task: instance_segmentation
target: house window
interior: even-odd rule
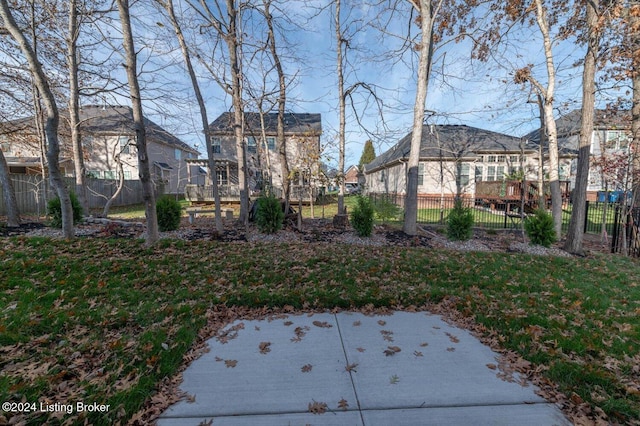
[[[218,170],[220,171],[216,171],[216,174],[218,185],[228,185],[228,178],[226,170]]]
[[[494,155],[491,155],[487,156],[487,162],[491,163],[495,163],[497,159],[498,158]]]
[[[102,178],[102,172],[100,171],[94,170],[90,170],[88,171],[87,172],[87,177],[92,178],[98,179]]]
[[[385,170],[382,170],[380,174],[380,182],[384,182],[385,180]]]
[[[495,180],[496,167],[494,166],[488,166],[487,171],[487,175],[486,180],[489,181],[495,181],[496,179]]]
[[[129,140],[128,136],[119,136],[119,140],[120,152],[123,154],[129,154],[130,152],[130,147]]]
[[[470,168],[468,163],[459,163],[456,165],[457,171],[457,185],[460,186],[465,186],[469,184],[470,177],[469,174]]]
[[[625,131],[607,131],[607,137],[605,147],[606,149],[617,150],[626,150],[629,145],[629,137]]]
[[[276,138],[274,137],[268,137],[266,138],[267,144],[267,146],[270,151],[274,151],[275,150],[276,142]]]
[[[116,172],[117,171],[111,170],[107,171],[104,171],[104,178],[106,179],[110,179],[115,180],[117,175]]]
[[[212,150],[214,154],[220,154],[221,152],[221,142],[220,138],[215,137],[213,138],[212,139]]]
[[[425,170],[424,163],[419,163],[418,174],[418,185],[420,186],[424,185],[424,174]]]
[[[504,166],[499,166],[498,165],[497,170],[496,180],[504,180],[505,176],[505,170]]]
[[[180,149],[176,148],[174,150],[174,156],[175,160],[181,160],[182,155],[182,151]]]
[[[257,151],[257,146],[255,137],[251,136],[250,136],[248,137],[247,138],[247,151],[250,153],[256,153]]]
[[[511,155],[509,160],[511,164],[519,162],[519,156],[517,155]]]
[[[482,181],[483,179],[483,167],[481,166],[476,165],[475,168],[475,181],[478,182]]]
[[[131,175],[131,171],[123,171],[124,179],[126,180],[130,180],[132,179]]]
[[[498,156],[497,157],[497,162],[502,163],[506,162],[506,156],[504,155],[500,155]]]

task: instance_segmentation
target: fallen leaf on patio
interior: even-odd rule
[[[450,352],[454,352],[455,350],[455,348],[451,347],[447,348],[447,351]]]
[[[397,384],[399,381],[400,380],[398,376],[396,375],[392,375],[394,376],[391,376],[390,380],[390,384]]]
[[[261,354],[265,354],[271,351],[270,347],[271,343],[269,342],[261,342],[259,345],[259,349]]]
[[[424,342],[419,345],[422,347],[427,347],[429,344],[426,342]]]
[[[414,351],[414,356],[418,357],[422,357],[423,355],[423,353],[419,351]]]
[[[379,332],[383,335],[383,339],[390,342],[393,342],[394,340],[392,336],[393,336],[393,332],[391,331],[386,330],[382,330]]]
[[[338,403],[338,408],[343,410],[346,411],[349,405],[347,401],[343,398]]]
[[[302,372],[310,372],[312,370],[312,366],[311,364],[308,364],[304,365],[301,369]]]
[[[455,343],[459,343],[459,339],[455,336],[449,333],[445,333],[449,338],[451,342]]]
[[[332,328],[333,326],[327,322],[326,321],[322,322],[315,320],[312,324],[318,327],[323,328]]]
[[[386,321],[382,320],[379,320],[377,321],[380,326],[382,326],[386,325]]]
[[[357,326],[356,327],[361,325],[361,321],[354,321],[353,324],[353,326]]]
[[[213,419],[211,419],[207,421],[205,420],[201,421],[198,425],[199,426],[212,426],[213,422]]]
[[[285,321],[283,324],[283,325],[288,326],[293,325],[293,322],[291,321]]]
[[[309,403],[308,406],[308,411],[314,414],[322,414],[326,412],[328,407],[326,403],[322,402],[318,402],[314,401],[313,403]]]
[[[221,362],[224,360],[218,356],[216,356],[215,359],[216,362]]]
[[[359,365],[356,363],[351,363],[353,364],[348,364],[345,368],[346,371],[349,372],[353,371],[356,372],[355,368]]]
[[[358,351],[362,353],[363,352],[365,352],[365,349],[361,347],[358,347],[357,350]]]
[[[254,327],[255,331],[260,331],[260,327],[256,326]]]
[[[395,346],[388,346],[388,349],[385,350],[384,353],[386,356],[391,356],[401,351],[401,350],[399,347]]]
[[[234,368],[237,364],[237,360],[226,360],[224,361],[227,368]]]
[[[187,395],[186,398],[187,403],[195,403],[196,399],[196,396],[194,395]]]
[[[491,364],[486,364],[486,366],[490,369],[495,370],[497,369],[497,365],[490,363]]]

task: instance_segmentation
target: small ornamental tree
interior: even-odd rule
[[[351,218],[352,225],[359,236],[366,237],[371,235],[373,228],[373,222],[374,210],[370,199],[362,196],[358,196],[356,205],[352,211]]]
[[[179,202],[172,197],[167,195],[160,198],[156,203],[156,211],[159,230],[162,232],[173,231],[179,228],[181,216],[181,207]]]
[[[471,238],[474,221],[473,213],[470,208],[464,206],[462,200],[459,199],[454,202],[454,207],[449,214],[447,222],[447,235],[450,240],[455,241],[465,241]]]
[[[535,215],[525,220],[524,225],[525,231],[532,244],[548,247],[557,240],[552,216],[543,209],[538,209],[535,213]]]
[[[62,227],[62,213],[61,202],[59,196],[54,198],[50,199],[47,205],[47,213],[50,217],[50,226],[61,229]],[[72,207],[73,217],[73,223],[76,224],[82,220],[83,216],[83,209],[75,193],[71,192],[69,193]]]
[[[257,205],[255,221],[258,228],[261,232],[271,234],[276,232],[282,228],[284,217],[284,212],[280,200],[275,197],[274,195],[270,193],[262,196],[256,200]]]

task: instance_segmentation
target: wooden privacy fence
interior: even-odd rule
[[[43,179],[41,175],[32,175],[12,174],[10,176],[13,183],[19,210],[21,214],[29,214],[46,215],[46,204],[48,199],[55,196],[47,179]],[[116,192],[118,182],[114,180],[98,179],[89,179],[87,183],[88,187],[88,197],[89,207],[99,209],[103,208],[109,198]],[[127,180],[121,192],[114,202],[112,206],[121,206],[139,204],[143,202],[141,182],[137,180]],[[0,215],[6,215],[6,210],[3,191],[0,186]],[[75,184],[74,178],[65,178],[65,182],[68,188],[73,188]],[[161,188],[157,188],[159,193],[163,193]]]

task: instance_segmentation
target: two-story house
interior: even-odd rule
[[[320,114],[300,113],[286,113],[284,123],[284,129],[286,144],[286,155],[290,176],[282,176],[281,161],[277,146],[277,113],[263,113],[245,112],[243,125],[243,146],[247,163],[247,180],[250,193],[255,196],[269,184],[278,195],[284,179],[289,178],[292,187],[291,197],[296,200],[298,191],[303,191],[307,199],[309,190],[315,190],[318,184],[320,159],[320,138],[322,130]],[[238,159],[234,129],[235,125],[233,112],[224,112],[209,125],[213,153],[216,163],[216,179],[221,198],[226,201],[235,201],[239,199],[238,180]],[[186,191],[186,198],[192,201],[211,202],[213,198],[210,184],[205,185],[194,176]],[[206,169],[208,163],[204,160],[188,162]]]
[[[84,161],[88,176],[94,179],[118,180],[120,161],[125,180],[139,180],[139,174],[132,109],[127,106],[99,106],[92,105],[80,107],[80,131],[82,139]],[[164,192],[174,194],[182,193],[187,182],[188,175],[186,159],[197,158],[199,152],[152,121],[145,118],[145,127],[147,139],[147,148],[153,181],[164,188]],[[0,143],[11,173],[22,174],[41,174],[43,165],[46,170],[46,158],[42,156],[41,140],[36,130],[34,116],[0,124]],[[68,110],[60,110],[61,118],[59,132],[61,143],[60,163],[63,174],[67,176],[74,176],[73,157],[69,129]]]
[[[630,115],[628,111],[596,110],[594,117],[594,127],[592,132],[590,149],[591,161],[588,179],[587,199],[595,202],[598,191],[603,191],[606,186],[608,190],[623,190],[625,170],[609,171],[608,176],[603,171],[602,165],[613,164],[615,160],[619,167],[624,168],[624,162],[617,157],[628,158],[631,140],[630,129]],[[582,115],[580,110],[574,110],[556,119],[560,160],[559,171],[560,180],[570,180],[572,189],[575,185],[578,153]],[[524,137],[533,145],[538,146],[540,141],[540,131],[534,131]],[[611,176],[613,174],[617,175],[617,179]]]

